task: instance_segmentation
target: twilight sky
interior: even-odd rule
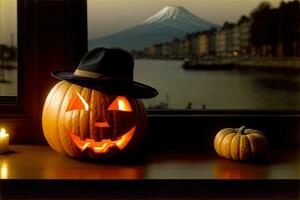
[[[204,19],[220,25],[225,21],[236,22],[242,14],[248,15],[252,9],[256,7],[263,0],[87,0],[88,6],[88,38],[91,39],[111,34],[133,26],[156,13],[164,7],[169,5],[186,7],[185,8],[194,14]],[[272,5],[277,7],[282,0],[268,0]]]
[[[16,44],[17,21],[17,16],[16,12],[17,10],[17,6],[16,4],[17,0],[0,0],[0,44],[3,43],[10,44],[11,39],[11,35],[13,32],[14,36],[14,44]]]
[[[242,14],[247,14],[263,0],[87,0],[88,6],[88,35],[89,39],[106,35],[126,29],[133,26],[151,16],[160,10],[164,7],[169,5],[182,6],[198,16],[209,21],[219,24],[223,24],[224,21],[236,22]],[[16,12],[17,8],[16,4],[17,0],[0,0],[0,43],[10,44],[11,33],[16,34],[17,27],[17,16]],[[278,6],[281,0],[269,0],[274,6]],[[15,36],[15,43],[16,41],[16,35]]]

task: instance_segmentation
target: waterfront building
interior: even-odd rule
[[[154,46],[155,52],[155,56],[153,57],[160,58],[162,57],[162,44],[155,44]]]
[[[163,44],[162,45],[162,56],[165,58],[169,58],[171,54],[171,43],[165,43]]]
[[[183,37],[183,39],[179,41],[178,48],[178,57],[179,59],[183,59],[187,57],[189,52],[190,44],[189,39],[185,37],[184,39]]]
[[[232,38],[233,36],[232,40],[233,38],[232,45],[232,50],[233,56],[237,56],[240,55],[240,27],[237,25],[236,24],[233,28],[233,34]]]
[[[244,16],[242,16],[237,25],[238,25],[240,33],[240,54],[243,55],[247,55],[251,54],[250,35],[250,19],[248,17]]]
[[[198,53],[199,57],[202,57],[208,55],[209,51],[209,34],[210,34],[212,33],[205,31],[207,32],[201,32],[199,35],[198,40],[199,44],[198,49]]]
[[[214,28],[212,29],[211,29],[207,32],[208,42],[208,55],[215,56],[216,54],[216,29]]]
[[[171,42],[170,49],[170,58],[179,58],[180,53],[179,50],[180,43],[181,41],[177,38],[176,38]]]
[[[183,59],[189,57],[203,57],[208,56],[227,57],[245,55],[254,54],[250,44],[250,19],[244,15],[237,24],[230,23],[226,22],[219,30],[214,28],[206,31],[192,33],[185,35],[185,37],[181,39],[176,38],[172,41],[167,43],[161,44],[156,44],[152,47],[146,48],[145,51],[145,55],[152,57],[160,58]]]
[[[183,41],[182,50],[182,58],[186,58],[190,56],[191,54],[191,41],[192,35],[188,34],[184,37]]]
[[[221,57],[225,56],[226,54],[226,32],[223,28],[219,30],[216,33],[216,56]]]
[[[198,57],[199,42],[199,38],[200,34],[201,33],[197,32],[190,35],[190,50],[189,55],[193,57]]]
[[[225,38],[226,42],[225,43],[225,52],[224,56],[229,56],[229,57],[233,55],[233,34],[234,24],[232,23],[225,23],[223,27],[224,30],[226,35]]]
[[[155,57],[155,47],[153,46],[149,47],[144,49],[144,54],[148,57],[152,58]]]

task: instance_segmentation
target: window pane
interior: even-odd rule
[[[161,1],[157,0],[148,1],[136,0],[87,0],[88,8],[88,32],[89,50],[98,47],[116,47],[125,49],[131,52],[135,58],[134,80],[153,86],[159,90],[159,96],[144,101],[148,108],[158,109],[300,109],[300,6],[299,0],[290,1],[272,0],[268,1],[252,0],[237,1],[233,0],[192,0],[188,1],[172,0]]]
[[[0,103],[9,102],[16,102],[17,90],[17,0],[0,0]]]

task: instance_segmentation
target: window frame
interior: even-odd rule
[[[55,70],[62,71],[73,71],[79,61],[86,51],[85,46],[88,41],[85,41],[87,29],[84,27],[87,23],[77,23],[86,20],[79,13],[86,13],[86,2],[81,0],[61,0],[57,1],[47,0],[17,0],[17,27],[18,68],[18,94],[16,103],[4,103],[0,104],[0,127],[5,127],[10,135],[10,143],[28,143],[35,144],[46,143],[42,133],[41,118],[43,103],[50,89],[58,81],[50,76],[50,72]],[[56,10],[54,16],[52,10]],[[56,58],[54,62],[52,57]],[[42,71],[40,66],[43,66]]]
[[[0,126],[7,128],[11,136],[11,143],[34,144],[42,144],[46,143],[42,133],[41,120],[43,104],[46,97],[51,88],[58,80],[51,77],[49,73],[56,70],[67,71],[74,71],[80,59],[87,50],[87,0],[18,0],[18,102],[15,104],[0,104]],[[236,127],[242,124],[253,126],[253,128],[261,128],[278,134],[283,128],[278,129],[274,124],[281,120],[280,127],[289,126],[288,130],[298,130],[298,124],[300,124],[300,112],[296,110],[291,111],[289,110],[148,110],[149,122],[149,131],[153,135],[167,133],[162,137],[167,137],[168,133],[181,134],[183,130],[189,132],[196,130],[203,133],[207,129],[209,134],[203,137],[208,137],[218,129],[226,127]],[[300,141],[299,137],[293,131],[293,138],[299,138],[295,141]],[[51,16],[51,9],[56,9],[55,15]],[[55,38],[55,45],[50,42],[53,37]],[[179,121],[178,126],[174,126],[174,121]],[[49,28],[44,24],[51,24],[53,28]],[[53,57],[56,57],[55,64],[53,66]],[[279,142],[281,137],[276,137]],[[43,65],[43,70],[39,67]]]

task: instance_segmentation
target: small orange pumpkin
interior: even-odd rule
[[[70,83],[65,81],[61,81],[54,86],[50,92],[44,104],[42,120],[42,124],[44,135],[50,146],[58,152],[65,153],[74,158],[94,158],[105,157],[121,153],[137,145],[143,139],[147,125],[147,117],[145,108],[141,100],[123,96],[112,95]]]
[[[247,160],[253,160],[265,156],[267,149],[267,140],[263,133],[257,130],[248,129],[244,126],[240,127],[242,128],[237,129],[231,128],[226,128],[219,131],[215,137],[214,142],[214,147],[217,154],[228,159],[244,161]]]

